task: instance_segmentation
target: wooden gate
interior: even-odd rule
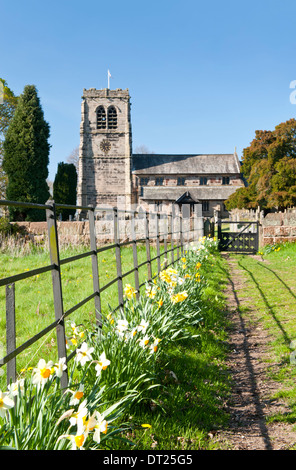
[[[237,222],[218,220],[218,228],[219,250],[221,251],[247,253],[254,253],[258,252],[259,246],[259,222],[251,222],[249,221]],[[236,225],[236,231],[233,230]]]

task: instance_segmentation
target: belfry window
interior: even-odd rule
[[[103,106],[99,106],[99,107],[97,110],[97,129],[106,129],[106,114],[105,110]]]
[[[117,114],[116,110],[114,106],[112,106],[108,108],[108,129],[117,129]]]

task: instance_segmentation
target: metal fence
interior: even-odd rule
[[[0,279],[0,286],[5,286],[6,292],[5,298],[6,304],[6,355],[0,359],[0,367],[7,365],[7,383],[16,380],[17,373],[16,360],[17,356],[52,330],[56,329],[57,346],[58,358],[66,358],[67,362],[73,358],[75,351],[67,356],[65,328],[65,319],[88,302],[94,300],[96,316],[96,323],[100,328],[102,323],[101,308],[101,293],[117,282],[118,304],[115,310],[121,308],[124,303],[123,279],[134,272],[135,289],[138,297],[141,287],[147,282],[139,283],[139,269],[147,264],[147,281],[153,280],[151,265],[153,261],[157,261],[157,275],[161,269],[161,257],[164,256],[166,267],[178,261],[184,252],[184,237],[193,231],[191,223],[184,231],[182,215],[145,212],[141,214],[145,221],[145,238],[137,238],[135,228],[137,212],[121,210],[117,208],[103,209],[92,207],[61,205],[49,200],[45,205],[12,201],[0,200],[0,206],[12,206],[45,210],[46,214],[50,260],[49,265]],[[20,281],[51,270],[55,321],[16,348],[15,295],[15,283]],[[87,211],[87,217],[89,224],[90,250],[61,260],[59,246],[56,211],[61,208]],[[93,293],[66,311],[64,309],[61,274],[61,266],[86,257],[91,257],[92,267]],[[95,223],[95,213],[101,210],[108,211],[112,214],[114,231],[114,239],[112,244],[97,247]],[[101,287],[100,282],[97,254],[102,251],[115,249],[117,276]],[[119,225],[118,220],[121,212],[131,220],[131,240],[120,242]],[[127,245],[132,246],[133,260],[133,269],[122,273],[121,248]],[[139,264],[137,246],[140,242],[146,245],[146,260]],[[160,233],[160,221],[164,216],[169,221],[166,232]],[[65,388],[68,384],[67,368],[61,377],[61,387]],[[156,224],[156,230],[154,236],[150,232],[150,225],[152,218]],[[152,258],[150,249],[151,243],[155,243],[157,255]],[[170,252],[170,263],[167,257]],[[161,244],[164,248],[161,253]]]

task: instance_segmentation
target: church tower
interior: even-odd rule
[[[114,206],[129,210],[131,205],[132,186],[131,177],[132,142],[130,102],[129,89],[123,90],[119,89],[111,90],[107,88],[99,90],[92,88],[83,91],[81,110],[79,161],[78,196],[78,205],[90,205],[107,207]]]

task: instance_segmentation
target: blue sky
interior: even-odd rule
[[[106,88],[108,68],[112,75],[110,88],[128,88],[131,96],[132,114],[133,148],[144,145],[156,153],[231,153],[236,146],[239,157],[252,140],[257,129],[272,129],[280,123],[296,116],[296,105],[290,102],[290,83],[296,79],[296,37],[295,32],[296,2],[288,0],[209,1],[175,0],[126,1],[64,0],[47,2],[39,0],[12,0],[8,2],[0,1],[0,36],[1,46],[0,76],[16,94],[21,94],[26,84],[36,85],[46,119],[51,128],[49,178],[54,179],[58,162],[66,161],[73,149],[79,145],[80,111],[83,88]]]

